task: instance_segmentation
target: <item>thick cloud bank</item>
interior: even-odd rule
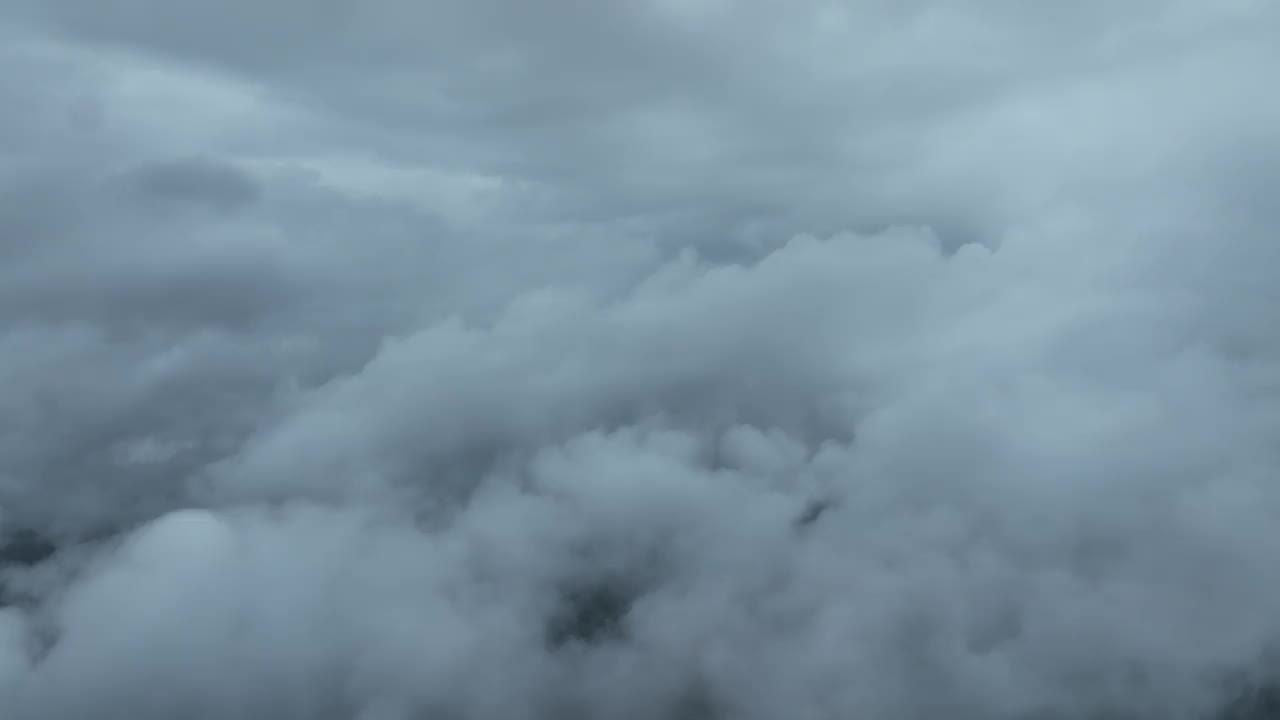
[[[0,168],[0,716],[20,720],[99,718],[813,720],[1262,718],[1280,713],[1280,205],[1280,101],[1271,88],[1280,59],[1280,13],[1272,3],[757,2],[256,2],[11,0],[0,5],[0,106]]]

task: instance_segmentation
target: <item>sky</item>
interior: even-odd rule
[[[1014,1],[516,0],[0,0],[0,525],[0,705],[10,719],[586,720],[1163,720],[1252,717],[1245,701],[1280,678],[1280,246],[1279,5],[1265,0]]]

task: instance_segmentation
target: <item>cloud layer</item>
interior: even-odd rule
[[[0,704],[12,718],[325,718],[1022,719],[1244,717],[1244,698],[1275,679],[1280,597],[1280,334],[1276,330],[1280,102],[1270,90],[1280,12],[1262,1],[1015,4],[644,1],[621,6],[502,2],[112,3],[12,0],[0,10],[0,104],[23,111],[0,114]]]

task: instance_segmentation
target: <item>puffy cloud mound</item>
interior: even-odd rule
[[[1160,1],[1031,9],[1016,3],[796,3],[640,2],[624,7],[476,2],[334,4],[134,2],[97,6],[57,1],[6,6],[0,103],[30,110],[0,120],[0,707],[15,720],[194,718],[825,720],[829,718],[1058,720],[1275,717],[1280,666],[1280,291],[1280,218],[1268,193],[1280,178],[1279,103],[1268,86],[1280,16],[1269,4]]]

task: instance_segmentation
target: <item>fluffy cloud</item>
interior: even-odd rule
[[[15,718],[837,718],[1195,718],[1261,712],[1280,640],[1277,510],[1280,433],[1274,187],[1280,176],[1280,104],[1268,90],[1279,18],[1267,3],[989,4],[641,2],[624,7],[505,3],[169,3],[14,2],[6,6],[0,102],[26,111],[0,117],[0,700]]]

